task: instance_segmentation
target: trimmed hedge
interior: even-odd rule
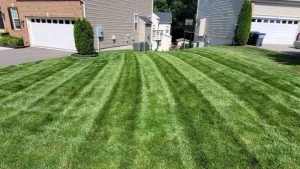
[[[251,28],[252,20],[252,6],[250,1],[248,0],[244,0],[244,3],[239,14],[236,28],[235,33],[233,40],[234,45],[241,46],[246,45],[248,40]]]
[[[94,52],[94,34],[93,29],[90,23],[85,19],[76,19],[74,26],[74,35],[75,43],[78,54],[83,55],[92,55]]]
[[[0,39],[0,46],[6,46],[15,47],[19,47],[24,46],[23,38],[10,36],[1,36]]]

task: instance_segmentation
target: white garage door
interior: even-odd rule
[[[54,48],[58,49],[71,50],[76,50],[75,45],[73,34],[74,20],[73,18],[61,19],[63,18],[28,18],[30,35],[31,44],[32,46],[41,47]]]
[[[299,21],[297,20],[274,19],[260,18],[253,18],[252,21],[252,26],[251,31],[258,31],[266,34],[263,44],[293,44],[296,37],[299,25]]]

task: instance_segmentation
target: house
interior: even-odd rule
[[[23,37],[25,46],[29,46],[51,48],[75,51],[76,49],[73,34],[73,29],[76,18],[87,18],[93,26],[95,34],[95,49],[120,48],[129,48],[134,41],[148,41],[150,44],[151,32],[151,22],[150,24],[153,7],[152,0],[124,0],[126,1],[112,0],[108,1],[104,0],[31,0],[0,0],[0,32],[7,32],[13,36]],[[97,26],[103,28],[104,40],[99,43],[96,33]]]
[[[152,50],[165,51],[169,51],[170,48],[172,44],[171,28],[172,20],[172,13],[168,12],[154,12],[152,15],[152,22],[153,22],[152,27],[153,31],[152,34]]]
[[[266,34],[263,44],[293,44],[296,36],[299,30],[300,10],[300,0],[252,0],[253,15],[251,31],[258,31]],[[234,34],[239,13],[244,0],[198,0],[198,7],[196,19],[195,39],[193,40],[203,42],[205,37],[209,37],[211,45],[222,44],[231,44]]]

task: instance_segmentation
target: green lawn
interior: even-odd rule
[[[229,47],[224,46],[163,53],[148,52],[140,53],[130,51],[120,52],[105,52],[101,57],[91,58],[63,58],[27,64],[0,69],[0,168],[16,169],[21,168],[118,168],[212,168],[296,168],[300,166],[300,58],[249,47]]]

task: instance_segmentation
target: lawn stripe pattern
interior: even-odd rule
[[[209,70],[206,65],[201,63],[209,63],[208,59],[200,62],[195,60],[189,60],[188,62],[193,65],[197,65],[197,68],[217,81],[225,87],[230,91],[237,95],[241,99],[245,101],[257,112],[261,119],[270,124],[275,129],[277,133],[283,134],[283,136],[274,135],[274,139],[277,139],[280,143],[284,142],[287,146],[286,148],[295,147],[290,152],[292,156],[296,156],[296,153],[299,152],[299,147],[295,146],[294,137],[298,142],[300,138],[296,136],[299,135],[298,126],[296,125],[299,120],[299,115],[292,111],[288,110],[283,106],[277,103],[275,103],[259,91],[251,91],[252,86],[255,86],[250,84],[244,88],[246,84],[251,83],[245,80],[249,78],[242,79],[243,75],[239,75],[230,80],[226,80],[227,76],[231,74],[232,70],[227,71],[224,69],[217,70],[220,66],[213,65]],[[265,152],[271,152],[269,156],[270,160],[274,160],[276,158],[272,156],[274,150],[281,151],[283,147],[277,147],[277,145],[281,145],[272,140],[270,148],[259,150]],[[229,81],[234,82],[235,80],[243,80],[240,84],[236,81],[236,86],[228,85]],[[185,60],[190,56],[183,54],[175,54],[182,59]],[[287,144],[294,139],[293,144]],[[280,159],[277,154],[277,161],[280,161],[281,157]],[[289,136],[290,140],[285,139],[286,136]],[[252,95],[245,94],[249,92]],[[278,123],[282,121],[285,124]],[[264,103],[260,101],[264,99]],[[276,113],[280,117],[276,117]],[[261,86],[257,86],[256,89],[257,89]],[[202,57],[197,57],[198,59],[201,58]],[[264,97],[263,99],[259,97]],[[257,140],[256,145],[259,140]],[[259,154],[258,152],[255,154]],[[265,140],[262,141],[266,142]],[[285,127],[288,126],[288,128]]]
[[[146,168],[299,168],[300,160],[300,64],[296,58],[270,51],[247,47],[238,47],[223,46],[168,52],[144,52],[124,51],[102,52],[100,57],[82,58],[69,57],[31,63],[0,69],[0,168]]]
[[[152,60],[147,55],[143,54],[138,57],[141,67],[143,87],[142,102],[138,128],[138,132],[136,134],[139,141],[137,158],[135,163],[137,167],[142,165],[146,168],[166,168],[167,166],[173,168],[195,168],[195,164],[193,161],[187,138],[184,135],[182,126],[178,122],[176,116],[174,116],[175,108],[175,101],[167,83]],[[168,152],[168,156],[164,156],[164,152]]]

